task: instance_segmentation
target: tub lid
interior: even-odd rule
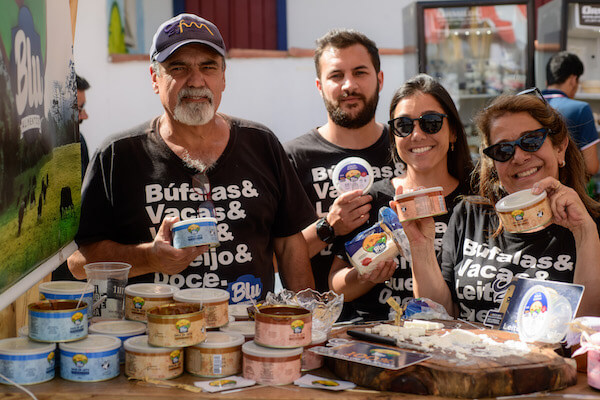
[[[544,191],[537,195],[532,195],[532,189],[524,189],[526,190],[519,191],[509,195],[501,199],[496,203],[495,207],[497,211],[502,212],[510,212],[520,208],[526,208],[537,203],[547,197],[547,193]]]
[[[340,182],[348,178],[350,174],[358,174],[356,187],[363,190],[363,193],[368,193],[374,181],[374,174],[371,165],[365,160],[359,157],[349,157],[340,161],[334,168],[332,175],[332,183],[340,192],[344,191],[340,184]]]
[[[236,317],[245,318],[249,318],[249,317],[247,309],[252,304],[230,304],[228,307],[229,315]]]
[[[139,283],[126,286],[125,290],[125,294],[129,295],[146,297],[148,298],[167,297],[171,296],[179,290],[177,287],[165,284],[147,283]]]
[[[194,346],[198,348],[222,348],[233,347],[242,345],[245,341],[244,335],[237,333],[229,332],[209,331],[206,335],[206,340],[203,342]]]
[[[228,291],[222,289],[208,288],[193,288],[191,289],[185,289],[181,290],[174,294],[173,298],[177,301],[183,302],[200,303],[209,303],[216,302],[229,301],[230,295]]]
[[[238,333],[242,334],[247,337],[254,337],[255,333],[255,321],[233,321],[235,322],[230,322],[224,326],[220,327],[220,331],[224,332],[233,333]]]
[[[568,300],[551,288],[540,285],[534,285],[524,295],[518,308],[517,323],[517,328],[520,340],[528,342],[535,341],[542,341],[551,332],[561,337],[558,341],[563,338],[567,331],[572,314],[572,310]],[[533,317],[535,324],[525,325],[524,320],[526,313]]]
[[[182,226],[188,225],[194,223],[210,222],[216,224],[217,224],[217,222],[216,218],[212,217],[199,217],[201,218],[196,218],[183,220],[177,222],[172,225],[172,229],[175,228]]]
[[[159,353],[176,350],[176,348],[163,347],[151,346],[148,342],[148,335],[141,335],[132,337],[126,340],[123,345],[126,351],[130,351],[146,353]]]
[[[116,349],[121,347],[121,340],[114,336],[99,334],[91,334],[81,340],[72,342],[62,343],[59,344],[59,349],[74,352],[84,352],[88,353],[93,352],[108,351]]]
[[[40,292],[56,294],[71,294],[84,292],[93,292],[93,285],[89,285],[87,282],[71,281],[51,281],[49,282],[45,282],[40,284],[38,290]]]
[[[426,188],[417,190],[410,192],[397,195],[394,196],[394,201],[396,201],[407,198],[421,196],[436,192],[443,192],[443,187],[438,186],[436,187]]]
[[[18,337],[16,338],[9,338],[0,340],[0,354],[9,355],[27,355],[36,354],[53,351],[57,348],[55,343],[44,343],[32,341],[25,337]]]
[[[127,336],[144,334],[146,331],[146,323],[135,321],[115,320],[117,321],[103,321],[92,324],[89,328],[89,333],[105,334],[113,336]]]
[[[254,341],[247,341],[242,347],[242,351],[243,353],[259,357],[281,358],[294,356],[302,354],[303,350],[303,347],[287,349],[279,349],[269,348],[257,345]]]

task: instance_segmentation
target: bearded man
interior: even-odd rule
[[[217,112],[225,86],[225,45],[217,27],[209,21],[192,14],[181,14],[162,24],[154,36],[150,52],[152,89],[159,97],[165,111],[162,115],[129,131],[112,138],[96,153],[83,183],[81,219],[76,241],[81,248],[68,259],[69,269],[77,279],[85,278],[84,265],[96,261],[123,261],[132,265],[129,282],[149,282],[170,284],[182,288],[221,288],[229,291],[231,303],[258,301],[274,288],[273,252],[276,256],[284,287],[297,291],[314,286],[306,245],[301,230],[317,218],[281,145],[273,133],[262,125]],[[172,244],[172,226],[178,221],[198,217],[216,217],[219,246],[209,250],[207,246],[176,248]]]
[[[327,109],[327,123],[285,144],[285,148],[306,192],[314,206],[319,219],[304,229],[303,233],[308,245],[317,290],[322,291],[328,290],[328,277],[334,256],[330,246],[336,236],[346,235],[366,222],[369,216],[371,196],[359,190],[341,194],[332,186],[331,177],[334,166],[340,161],[348,157],[360,157],[368,161],[372,167],[375,180],[390,179],[404,172],[404,164],[394,164],[390,155],[387,125],[375,122],[375,113],[383,83],[383,73],[380,68],[379,53],[375,43],[363,34],[353,30],[333,29],[318,40],[314,58],[316,73],[316,85]]]

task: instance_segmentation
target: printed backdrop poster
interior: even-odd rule
[[[76,85],[73,61],[71,20],[68,0],[3,0],[0,15],[0,138],[0,294],[17,283],[25,290],[36,282],[24,278],[72,241],[78,225],[80,203],[81,173],[77,117]]]

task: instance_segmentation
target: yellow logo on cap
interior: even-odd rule
[[[212,35],[210,36],[214,36],[214,35],[210,29],[204,24],[200,24],[199,26],[196,22],[192,21],[188,22],[187,24],[185,20],[181,20],[179,23],[179,32],[182,33],[184,29],[184,27],[187,28],[194,26],[198,29],[202,29],[202,27],[206,28],[206,30]]]

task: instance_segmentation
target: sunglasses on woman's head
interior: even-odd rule
[[[543,144],[548,134],[553,132],[547,128],[541,128],[536,130],[528,132],[515,141],[498,143],[483,149],[483,153],[494,160],[500,162],[505,162],[511,159],[515,153],[515,147],[518,146],[523,150],[529,152],[535,152],[539,150]]]
[[[418,118],[400,117],[392,119],[388,123],[393,134],[400,137],[407,137],[414,131],[414,122],[418,121],[421,130],[428,134],[434,134],[439,132],[443,125],[443,118],[448,116],[444,114],[432,112],[422,115]]]

